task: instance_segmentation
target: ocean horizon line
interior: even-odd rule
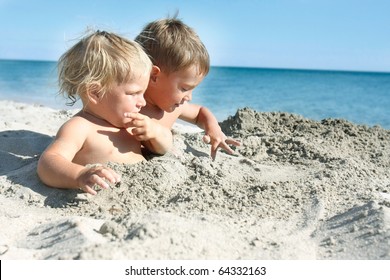
[[[242,69],[266,70],[285,71],[318,72],[330,72],[353,73],[362,73],[385,74],[390,74],[390,70],[385,71],[381,70],[370,70],[338,69],[334,69],[300,68],[288,67],[280,66],[282,67],[264,66],[256,66],[234,65],[228,66],[230,65],[211,65],[211,67],[219,68]],[[7,58],[0,58],[0,61],[7,61],[26,62],[49,63],[57,63],[57,60],[28,59],[18,58],[17,59]]]
[[[339,71],[309,70],[281,68],[248,67],[236,66],[212,66],[209,74],[197,88],[192,103],[201,104],[211,110],[218,120],[224,120],[228,116],[234,115],[237,109],[249,106],[257,111],[294,113],[316,120],[327,118],[344,118],[356,123],[371,125],[379,124],[383,127],[390,128],[390,120],[387,112],[390,105],[390,73]],[[53,108],[68,108],[64,102],[68,101],[52,94],[58,92],[55,61],[31,60],[0,59],[0,98],[31,103],[38,103]]]

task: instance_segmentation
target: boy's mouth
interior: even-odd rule
[[[184,100],[179,103],[176,103],[175,106],[178,107],[186,103],[187,101]]]
[[[170,109],[172,111],[174,111],[176,108],[180,107],[180,104],[176,103],[172,105]]]

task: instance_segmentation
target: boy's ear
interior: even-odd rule
[[[96,104],[100,101],[101,97],[101,88],[99,84],[94,83],[89,85],[88,85],[86,89],[87,93],[88,100],[94,104]]]
[[[154,65],[153,66],[151,72],[150,81],[152,82],[156,82],[158,77],[161,72],[160,68],[158,66]]]

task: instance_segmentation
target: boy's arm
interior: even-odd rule
[[[193,104],[185,103],[187,104],[183,105],[182,112],[179,118],[189,122],[190,122],[205,130],[205,136],[209,137],[204,137],[211,145],[211,156],[214,161],[218,148],[222,148],[229,153],[232,154],[235,152],[228,146],[230,145],[239,146],[241,143],[233,139],[227,138],[225,134],[222,131],[219,125],[217,120],[210,110],[205,107]]]

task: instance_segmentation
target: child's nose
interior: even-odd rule
[[[186,95],[184,96],[184,100],[187,101],[191,101],[192,99],[192,91],[191,91]]]
[[[140,95],[140,96],[137,101],[137,107],[144,107],[146,104],[146,100],[144,99],[144,95]]]

